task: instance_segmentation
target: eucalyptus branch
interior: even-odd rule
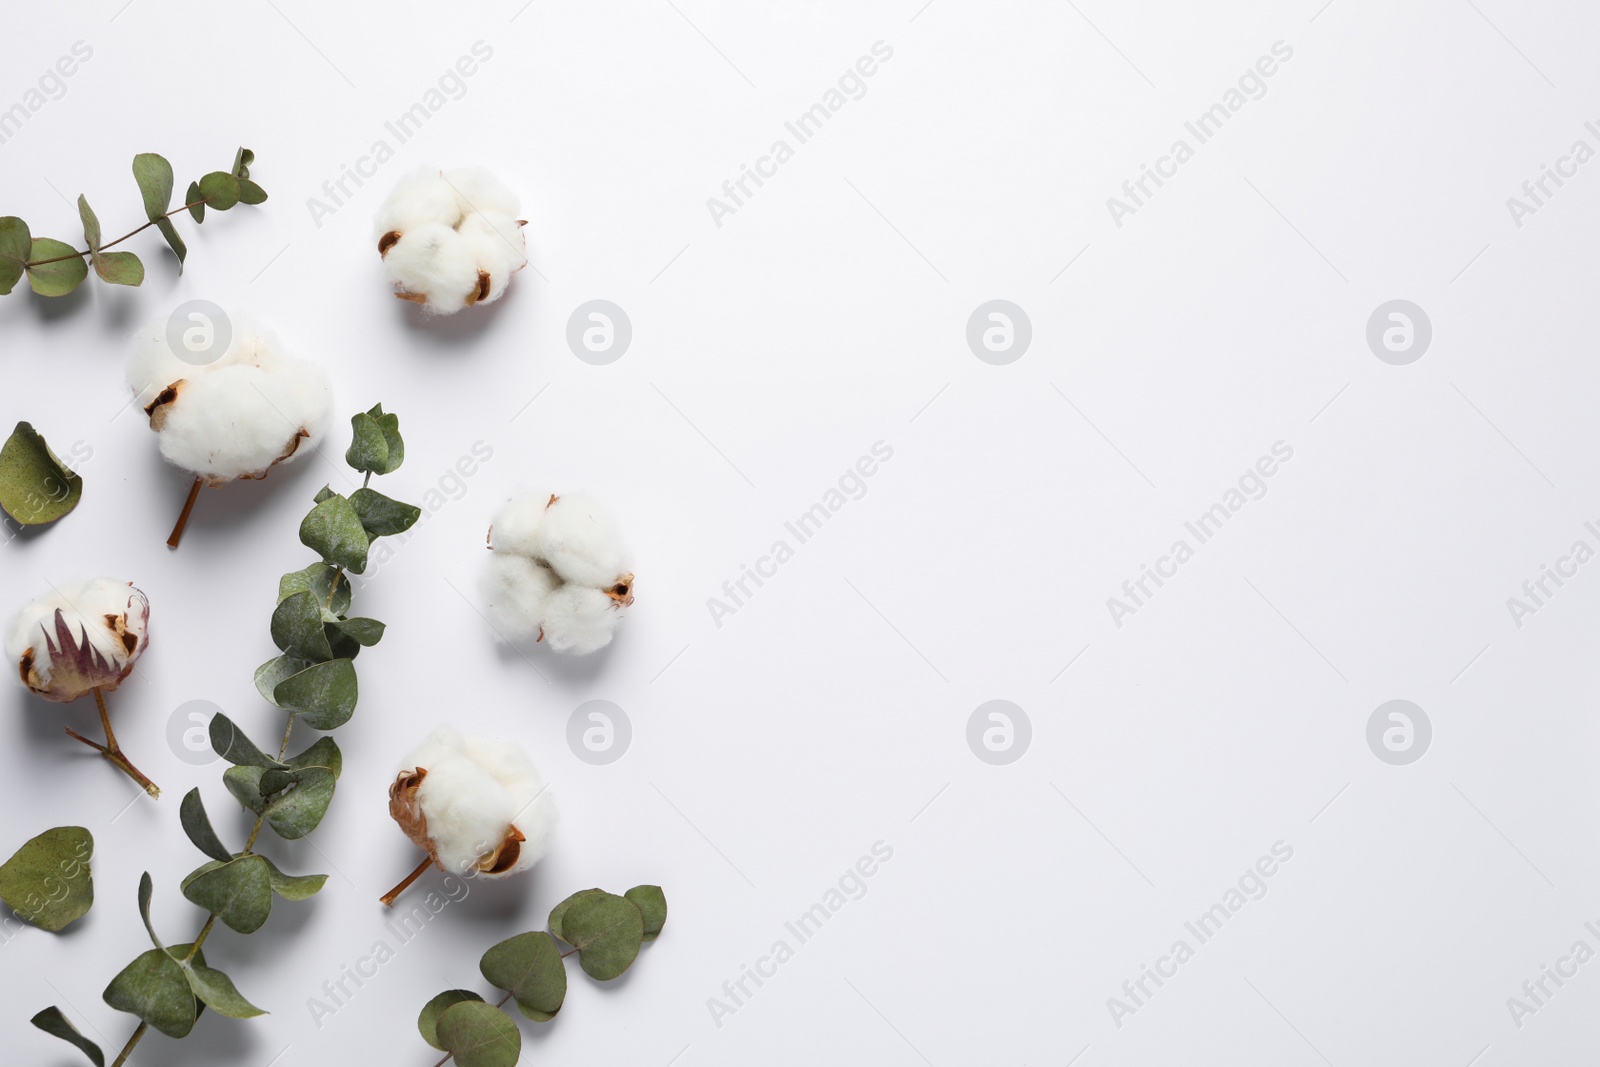
[[[207,207],[224,212],[241,203],[252,205],[264,203],[268,195],[248,174],[255,155],[249,149],[239,148],[231,170],[210,172],[191,184],[179,207],[171,207],[175,176],[169,161],[155,153],[135,155],[132,166],[148,221],[123,236],[105,243],[98,218],[83,195],[77,202],[87,248],[79,250],[64,241],[34,237],[25,221],[15,216],[0,217],[0,295],[10,294],[25,274],[33,291],[42,296],[62,296],[73,291],[87,276],[90,264],[106,283],[139,286],[146,275],[142,261],[134,253],[108,251],[153,225],[159,229],[179,261],[180,274],[188,249],[170,218],[187,210],[197,223],[203,223]]]
[[[102,995],[107,1004],[140,1020],[113,1064],[123,1064],[150,1028],[177,1039],[191,1032],[202,1005],[230,1018],[248,1018],[264,1013],[241,994],[227,975],[208,966],[201,948],[219,922],[240,934],[254,933],[266,923],[276,898],[303,901],[323,888],[327,875],[287,875],[254,848],[264,827],[291,841],[313,832],[325,816],[342,769],[342,756],[332,736],[322,736],[298,755],[288,755],[296,722],[331,732],[349,720],[358,702],[355,656],[381,639],[385,625],[373,619],[349,616],[353,591],[347,574],[362,574],[374,540],[410,529],[422,512],[364,486],[347,498],[324,486],[299,528],[300,541],[319,554],[319,562],[282,576],[269,630],[281,654],[256,669],[255,683],[263,698],[288,714],[276,756],[268,755],[225,715],[215,715],[208,726],[212,748],[231,765],[223,772],[223,786],[255,819],[242,850],[230,851],[214,828],[197,787],[184,796],[179,813],[185,835],[209,860],[181,880],[182,895],[207,913],[192,942],[168,946],[159,939],[148,914],[154,885],[148,871],[140,881],[139,911],[153,946],[115,976]],[[352,417],[353,441],[345,459],[366,476],[393,472],[405,455],[397,417],[378,406]],[[34,1025],[79,1047],[98,1066],[105,1056],[53,1006],[35,1016]],[[108,725],[108,746],[99,746],[109,757],[116,747]]]
[[[549,913],[549,930],[524,932],[492,946],[481,958],[479,968],[483,978],[506,994],[493,1006],[471,990],[455,989],[438,994],[423,1007],[416,1025],[427,1044],[447,1053],[434,1067],[441,1067],[454,1058],[460,1067],[511,1067],[520,1059],[521,1031],[504,1006],[513,999],[522,1016],[537,1022],[548,1022],[560,1011],[567,989],[566,957],[578,954],[581,970],[598,981],[610,981],[624,974],[637,958],[643,944],[657,939],[667,918],[667,903],[660,886],[640,885],[619,896],[597,889],[584,890],[565,899]],[[560,943],[571,947],[561,952]]]

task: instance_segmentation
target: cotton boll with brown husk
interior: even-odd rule
[[[584,655],[609,645],[626,609],[632,606],[634,577],[628,561],[628,551],[612,516],[597,500],[585,493],[551,494],[520,492],[503,506],[490,529],[488,543],[494,554],[481,582],[490,621],[497,634],[508,641],[534,637],[557,653]]]
[[[187,503],[168,543],[175,548],[201,486],[220,486],[234,480],[263,478],[278,464],[289,462],[317,445],[326,429],[333,399],[326,374],[314,364],[287,354],[274,336],[250,322],[234,321],[228,349],[209,362],[196,364],[178,357],[168,337],[167,320],[161,318],[137,334],[127,373],[129,384],[159,437],[160,452],[167,461],[196,475]]]
[[[103,746],[68,728],[66,733],[98,751],[156,797],[160,791],[123,756],[112,730],[103,694],[116,690],[131,673],[148,645],[149,598],[128,583],[107,577],[57,588],[20,608],[5,633],[5,652],[24,688],[46,700],[63,704],[93,694],[107,739]]]
[[[473,168],[444,171],[426,167],[401,179],[379,210],[375,230],[378,250],[383,260],[385,273],[399,298],[419,304],[430,313],[451,314],[468,307],[491,303],[503,295],[513,274],[527,264],[517,195],[486,170]]]
[[[555,804],[536,768],[523,750],[514,743],[476,735],[464,735],[450,726],[440,726],[405,759],[389,790],[390,813],[406,835],[429,857],[382,900],[388,905],[430,865],[460,876],[502,878],[530,868],[544,855],[558,818]]]

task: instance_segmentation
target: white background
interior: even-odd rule
[[[0,210],[73,240],[82,192],[114,235],[141,219],[132,154],[164,152],[184,183],[252,146],[269,203],[179,225],[192,250],[182,278],[153,231],[131,241],[150,269],[143,288],[0,300],[1,423],[29,419],[59,448],[92,447],[77,512],[0,550],[6,605],[92,573],[133,579],[151,598],[153,646],[111,705],[125,747],[166,790],[154,803],[59,730],[94,728],[92,708],[4,698],[0,854],[55,823],[89,826],[97,839],[95,911],[62,936],[27,929],[0,946],[6,1044],[18,1063],[82,1062],[25,1020],[53,1002],[113,1053],[132,1028],[98,993],[146,943],[134,902],[141,870],[155,877],[157,929],[180,942],[199,926],[177,883],[202,860],[179,831],[177,801],[196,784],[231,842],[243,833],[215,766],[193,767],[168,749],[168,719],[188,700],[213,701],[265,743],[282,721],[252,690],[279,573],[310,561],[294,530],[323,482],[345,490],[343,418],[378,401],[401,416],[409,457],[383,491],[444,501],[356,596],[391,628],[359,661],[362,692],[333,809],[315,836],[262,846],[291,872],[329,872],[327,889],[247,938],[219,929],[206,951],[270,1017],[239,1023],[207,1013],[188,1040],[146,1039],[133,1064],[434,1063],[412,1020],[435,991],[483,985],[476,959],[578,888],[661,883],[673,908],[665,934],[612,989],[575,976],[565,1009],[550,1025],[523,1024],[528,1062],[623,1064],[857,1063],[1499,1065],[1573,1063],[1597,1047],[1600,964],[1592,961],[1518,1028],[1506,1002],[1600,921],[1594,706],[1600,564],[1591,563],[1518,628],[1505,603],[1599,519],[1594,300],[1600,165],[1585,167],[1519,229],[1505,203],[1600,118],[1593,9],[1498,0],[1008,4],[694,0],[470,5],[115,2],[85,10],[35,5],[8,22],[0,107],[8,107],[80,39],[94,55],[0,150]],[[163,462],[121,382],[129,331],[192,297],[257,312],[333,376],[341,422],[322,455],[202,498],[180,551],[162,546],[189,479]],[[538,870],[453,903],[319,1027],[307,1002],[387,936],[377,899],[417,858],[386,814],[386,785],[407,748],[439,721],[522,740],[553,783],[565,819]],[[484,528],[515,485],[591,488],[616,510],[637,554],[638,604],[610,650],[576,663],[499,648],[477,610]],[[423,164],[490,166],[522,194],[532,264],[492,308],[429,323],[385,291],[370,225],[394,179]],[[1135,615],[1115,626],[1106,603],[1279,440],[1294,458]],[[1105,204],[1281,40],[1294,55],[1149,203],[1117,227]],[[894,58],[720,228],[705,205],[881,39]],[[735,614],[715,625],[706,605],[879,440],[894,458]],[[1135,1014],[1113,1021],[1112,998],[1280,840],[1294,857]],[[894,858],[720,1027],[707,1006],[879,840]],[[1027,310],[1033,345],[1008,367],[980,362],[965,344],[967,316],[994,297]],[[567,317],[595,297],[622,305],[635,334],[623,359],[593,367],[567,349]],[[1424,707],[1435,736],[1420,762],[1391,767],[1367,748],[1368,716],[1396,697]],[[567,718],[590,698],[620,704],[635,732],[622,760],[596,768],[567,748]],[[1426,309],[1433,346],[1407,367],[1380,362],[1364,340],[1372,310],[1399,297]],[[1034,731],[1023,759],[991,767],[967,748],[967,718],[991,698],[1022,706]],[[406,145],[384,130],[481,39],[493,55]],[[306,202],[383,137],[396,156],[319,226]],[[459,485],[449,471],[480,440],[494,456]]]

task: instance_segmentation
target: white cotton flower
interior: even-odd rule
[[[127,371],[128,383],[157,433],[163,457],[214,487],[235,479],[263,478],[273,466],[294,459],[307,444],[316,445],[328,424],[332,401],[327,376],[315,365],[285,354],[275,338],[258,327],[236,319],[228,350],[210,363],[196,364],[177,358],[168,339],[167,320],[163,317],[137,333]]]
[[[375,231],[386,275],[399,298],[418,303],[432,313],[451,314],[470,306],[492,303],[506,291],[512,274],[527,264],[517,195],[486,170],[473,168],[444,171],[426,167],[401,179],[379,211]]]
[[[545,854],[559,814],[535,766],[516,743],[474,735],[463,735],[451,726],[440,726],[404,761],[390,790],[390,813],[404,831],[443,871],[499,878],[530,868]]]
[[[23,607],[14,617],[5,635],[5,653],[26,688],[50,701],[72,701],[97,689],[114,691],[131,672],[148,644],[149,603],[144,593],[121,580],[102,578],[56,589]]]
[[[534,636],[558,653],[589,654],[609,644],[626,608],[633,603],[634,576],[628,568],[628,553],[613,518],[596,500],[584,493],[558,495],[523,491],[509,500],[495,517],[488,541],[494,555],[481,581],[489,618],[498,634],[509,641]]]

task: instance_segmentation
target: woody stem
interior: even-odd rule
[[[416,880],[434,864],[431,856],[425,856],[421,863],[397,885],[382,897],[379,899],[386,907],[392,906],[395,900]]]
[[[171,548],[177,548],[182,535],[186,527],[200,491],[203,486],[203,480],[197,476],[194,481],[178,519],[166,543]]]
[[[129,761],[121,750],[115,737],[101,689],[96,686],[92,691],[95,698],[107,743],[101,745],[68,728],[66,733],[96,749],[106,759],[121,770],[137,783],[152,797],[159,797],[161,790]]]

